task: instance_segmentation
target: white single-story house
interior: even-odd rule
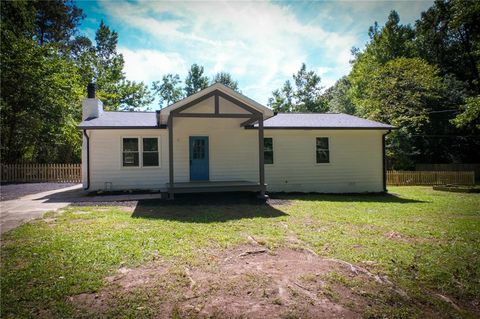
[[[276,114],[272,110],[221,84],[216,84],[156,112],[104,112],[102,102],[96,99],[94,86],[89,86],[89,96],[83,103],[83,120],[79,126],[83,133],[82,163],[84,188],[91,191],[106,190],[155,190],[168,193],[171,199],[175,193],[233,191],[254,191],[263,196],[266,192],[300,192],[345,193],[380,192],[386,191],[384,138],[392,126],[344,114],[332,113],[311,114],[301,113],[290,113]]]

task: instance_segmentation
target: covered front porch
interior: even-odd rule
[[[245,101],[235,92],[226,92],[215,86],[211,91],[185,99],[183,104],[174,105],[160,112],[160,119],[165,123],[168,130],[168,143],[169,181],[165,184],[170,199],[174,199],[174,193],[231,192],[239,191],[258,192],[264,198],[266,189],[264,167],[264,139],[263,120],[265,115],[259,107]],[[243,129],[253,123],[258,123],[259,128],[257,132]]]

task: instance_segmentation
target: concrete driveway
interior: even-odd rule
[[[1,201],[0,206],[0,235],[24,223],[37,218],[41,218],[45,212],[58,210],[71,204],[82,205],[116,205],[121,203],[128,202],[135,205],[137,201],[142,200],[162,199],[162,193],[129,194],[129,193],[114,195],[103,195],[97,196],[89,195],[82,188],[81,184],[69,186],[63,188],[41,192],[24,196],[11,200]]]
[[[82,190],[82,185],[78,184],[64,188],[42,192],[25,196],[12,200],[2,201],[0,205],[0,235],[30,220],[42,217],[45,212],[50,211],[55,211],[69,205],[72,201],[72,199],[80,197],[84,194]]]

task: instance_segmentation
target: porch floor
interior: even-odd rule
[[[175,193],[191,193],[214,192],[222,192],[245,191],[251,191],[253,192],[261,190],[261,186],[258,182],[242,181],[192,181],[188,182],[175,182],[171,188],[170,183],[166,184],[167,189],[172,191]]]

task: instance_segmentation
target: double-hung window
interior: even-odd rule
[[[123,149],[122,147],[123,154],[122,159],[123,157],[123,166],[126,167],[139,167],[139,149],[138,138],[123,138]]]
[[[122,167],[159,167],[159,141],[157,137],[145,137],[141,138],[133,137],[126,137],[122,139]]]
[[[264,164],[273,164],[274,160],[273,149],[273,138],[264,138]]]
[[[158,142],[158,138],[152,138],[148,137],[150,138],[143,138],[143,146],[142,153],[143,165],[144,167],[159,166],[159,161]]]
[[[316,140],[316,163],[330,163],[329,142],[329,138],[327,137],[317,137]]]

